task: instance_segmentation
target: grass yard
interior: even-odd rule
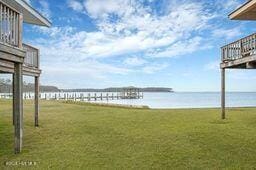
[[[227,113],[228,119],[224,121],[220,120],[220,114],[218,109],[158,110],[142,109],[135,109],[98,106],[86,104],[62,103],[63,102],[45,101],[41,101],[40,125],[39,129],[34,127],[33,116],[33,104],[30,100],[26,102],[24,108],[24,145],[22,153],[18,155],[13,154],[14,137],[13,132],[11,102],[0,100],[0,169],[8,168],[13,168],[13,166],[5,166],[6,162],[20,162],[33,161],[37,163],[31,168],[45,169],[49,168],[60,169],[172,169],[251,169],[256,168],[256,108],[250,108],[230,109]],[[27,168],[27,166],[14,166],[14,167]]]

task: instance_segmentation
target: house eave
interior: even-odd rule
[[[23,19],[25,23],[27,23],[35,25],[50,27],[51,26],[51,22],[36,10],[29,4],[23,0],[0,0],[2,1],[18,11],[23,14]]]
[[[237,9],[231,13],[229,14],[229,18],[232,20],[256,20],[256,0],[250,0],[244,4]]]

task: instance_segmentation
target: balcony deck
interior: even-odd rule
[[[34,47],[31,46],[26,44],[23,44],[23,48],[22,50],[15,47],[12,47],[9,45],[4,44],[0,43],[0,53],[2,53],[6,56],[4,57],[6,58],[0,57],[0,72],[11,73],[15,72],[14,71],[14,61],[17,60],[19,60],[16,62],[22,62],[23,64],[23,73],[24,75],[33,76],[39,76],[41,73],[41,71],[39,67],[39,50]],[[18,52],[22,55],[24,52],[24,57],[17,57],[17,53]],[[11,51],[10,49],[14,50],[13,54],[9,52]]]
[[[256,67],[256,33],[253,34],[239,40],[224,46],[221,49],[222,62],[220,66],[222,67],[220,68],[242,69],[255,69]]]

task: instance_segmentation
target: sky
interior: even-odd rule
[[[40,48],[42,73],[41,84],[58,86],[60,88],[100,88],[126,86],[153,87],[151,86],[172,87],[176,91],[220,91],[220,72],[219,68],[220,58],[220,47],[250,34],[254,33],[255,23],[246,21],[230,21],[227,15],[246,1],[243,0],[128,0],[27,0],[31,5],[45,16],[52,22],[52,28],[41,27],[24,24],[24,42]],[[227,91],[256,91],[256,70],[229,70],[227,74]]]

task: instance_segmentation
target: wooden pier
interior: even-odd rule
[[[70,93],[59,92],[55,92],[57,93],[39,93],[39,96],[38,96],[40,100],[63,100],[82,101],[100,101],[107,100],[105,101],[111,100],[138,99],[142,99],[144,96],[145,95],[141,92],[137,93],[136,97],[125,96],[123,95],[125,94],[116,92],[102,93],[80,93],[72,92],[74,93],[68,92]],[[23,93],[23,99],[26,100],[31,100],[35,98],[35,93]],[[12,93],[0,93],[0,98],[5,99],[12,99]]]

